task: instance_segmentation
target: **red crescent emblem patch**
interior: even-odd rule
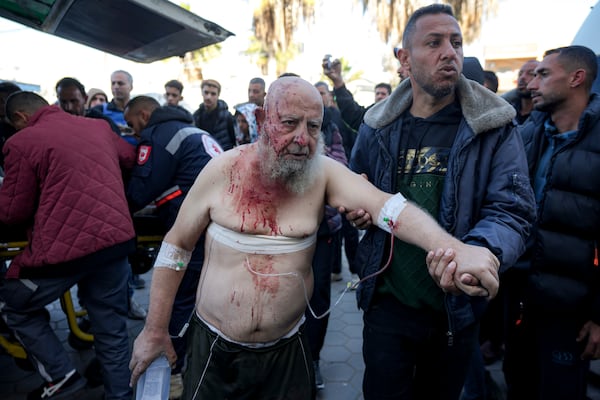
[[[148,161],[151,151],[152,147],[147,145],[142,145],[138,147],[138,151],[137,164],[139,165],[143,165]]]
[[[202,139],[205,150],[210,157],[213,158],[223,153],[223,151],[220,145],[215,140],[213,137],[207,134],[203,134]]]

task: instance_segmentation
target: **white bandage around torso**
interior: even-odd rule
[[[396,222],[400,214],[406,206],[407,202],[406,198],[400,193],[397,193],[386,201],[379,214],[377,221],[377,226],[382,229],[388,232],[388,233],[392,233],[393,226]]]
[[[216,241],[240,252],[252,254],[285,254],[300,251],[308,248],[316,242],[316,232],[309,236],[303,238],[249,234],[233,231],[212,221],[207,230],[208,234]]]
[[[192,252],[171,244],[167,242],[163,241],[155,261],[154,266],[156,268],[166,268],[178,271],[186,269],[192,256]]]

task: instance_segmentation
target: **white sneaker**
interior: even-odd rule
[[[143,320],[146,318],[147,314],[146,310],[138,303],[132,298],[129,299],[129,303],[128,318],[130,319],[139,320]]]

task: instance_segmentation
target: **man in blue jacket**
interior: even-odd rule
[[[222,152],[220,146],[208,133],[193,126],[191,114],[181,107],[175,106],[162,106],[154,99],[147,96],[137,96],[126,105],[124,116],[127,122],[140,137],[137,154],[137,162],[133,169],[127,192],[127,196],[132,208],[138,210],[151,203],[156,207],[156,212],[166,231],[173,225],[182,202],[199,173],[210,160]],[[203,236],[196,247],[189,265],[175,299],[169,329],[177,356],[177,362],[172,371],[172,398],[178,398],[181,393],[181,371],[185,354],[186,341],[184,328],[193,311],[196,291],[204,256]]]
[[[356,173],[364,173],[378,188],[391,193],[400,192],[433,215],[448,232],[466,243],[487,248],[497,257],[502,268],[512,265],[523,252],[534,213],[533,194],[528,180],[526,160],[521,140],[511,124],[515,112],[511,106],[477,83],[461,76],[463,64],[462,33],[449,5],[435,4],[417,10],[410,18],[405,28],[399,60],[408,70],[409,78],[401,83],[386,101],[374,105],[366,114],[353,150],[350,166]],[[365,364],[363,391],[365,399],[394,399],[417,398],[458,399],[462,388],[470,356],[478,345],[477,309],[483,309],[484,301],[456,292],[449,294],[441,290],[427,273],[425,252],[403,241],[388,242],[390,235],[374,226],[367,231],[358,249],[357,260],[363,278],[379,272],[377,276],[363,281],[358,291],[358,304],[364,311],[363,353]],[[429,271],[436,276],[435,268]]]

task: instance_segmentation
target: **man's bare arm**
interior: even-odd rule
[[[129,366],[132,371],[130,385],[134,386],[141,375],[155,359],[164,353],[172,366],[175,362],[177,357],[171,341],[168,329],[174,298],[185,271],[176,271],[163,268],[157,268],[153,272],[148,315],[143,329],[138,336],[135,341]]]
[[[176,270],[155,263],[150,294],[149,312],[143,330],[135,340],[130,367],[132,372],[131,385],[135,385],[140,376],[154,359],[164,353],[172,365],[176,361],[176,355],[172,346],[168,329],[174,299],[186,269]],[[199,175],[186,197],[181,207],[174,225],[164,238],[164,242],[188,252],[193,251],[197,241],[209,222],[209,200],[215,186],[214,182],[222,180],[217,176],[219,169],[209,163]]]

